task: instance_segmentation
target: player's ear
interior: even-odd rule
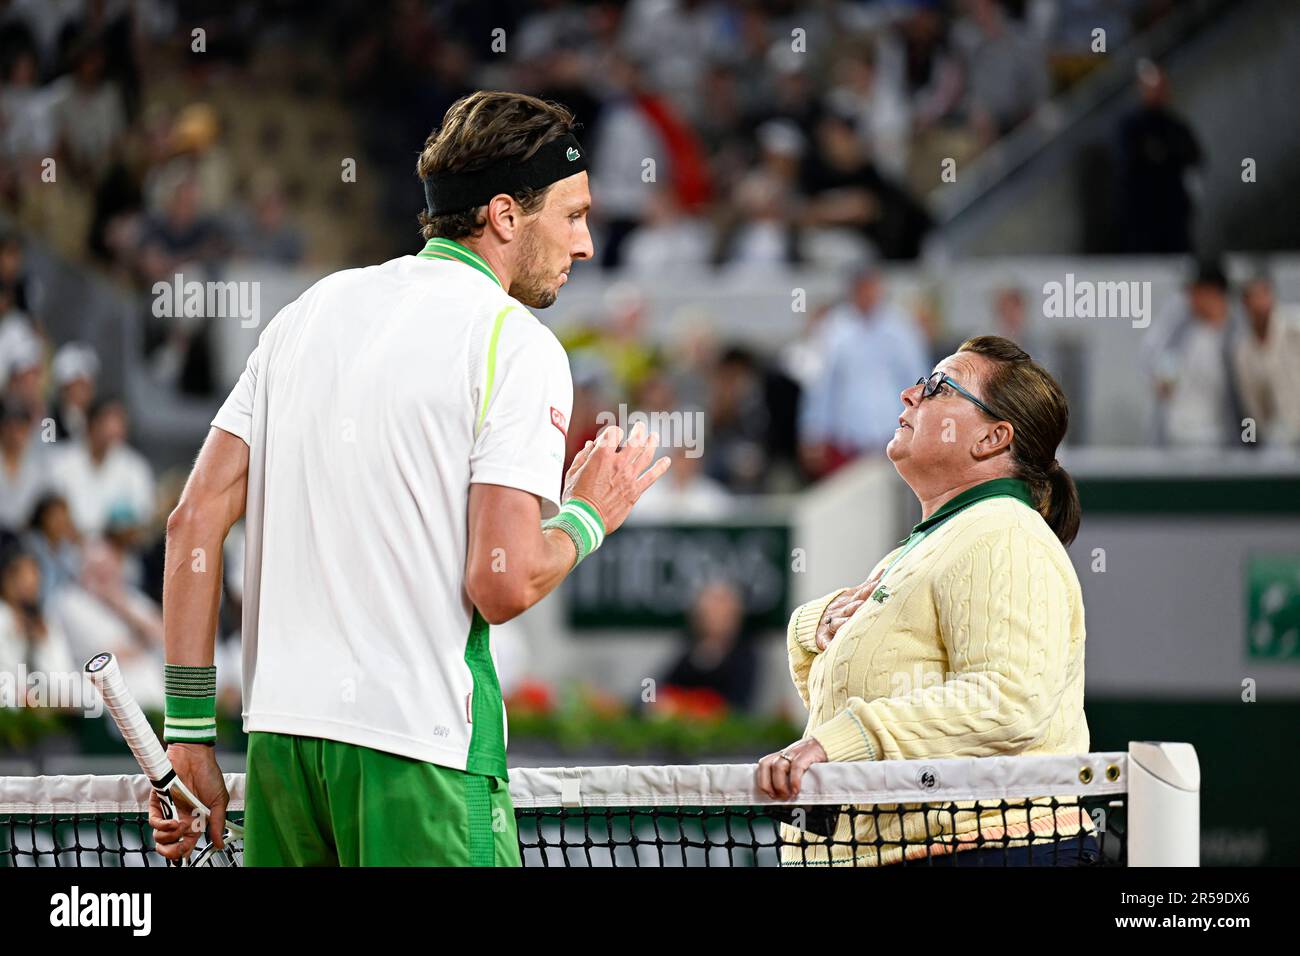
[[[502,193],[495,196],[488,202],[484,210],[487,227],[492,229],[501,241],[510,241],[517,238],[521,224],[521,211],[517,201],[507,194]]]

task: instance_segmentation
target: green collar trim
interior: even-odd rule
[[[970,488],[951,499],[931,516],[914,526],[912,534],[930,529],[959,511],[978,501],[995,497],[1010,497],[1019,500],[1031,508],[1035,508],[1031,490],[1029,484],[1021,479],[1009,478],[1000,478],[984,482]]]
[[[502,283],[485,260],[478,254],[456,241],[439,237],[428,240],[418,257],[429,259],[441,259],[457,261],[473,267],[491,279],[499,287],[503,288]]]

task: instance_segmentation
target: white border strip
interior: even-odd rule
[[[1129,790],[1129,758],[1125,752],[1083,754],[815,764],[805,776],[801,793],[794,801],[774,800],[757,790],[755,765],[612,766],[561,768],[517,768],[510,771],[511,798],[516,808],[700,806],[825,805],[864,805],[1122,794]],[[151,787],[143,775],[88,775],[80,776],[0,777],[0,814],[63,813],[145,813]],[[226,774],[233,811],[244,807],[244,775]]]
[[[147,812],[152,787],[145,775],[74,775],[22,777],[0,777],[0,814],[126,814]],[[243,774],[225,774],[226,785],[231,797],[229,809],[243,810],[245,793]]]
[[[757,789],[755,765],[724,765],[515,769],[510,772],[511,797],[516,808],[699,806],[754,806],[793,803],[801,805],[865,805],[1062,796],[1093,796],[1125,793],[1128,788],[1128,755],[1122,752],[1088,754],[837,763],[818,764],[809,769],[798,797],[793,801],[774,800]]]

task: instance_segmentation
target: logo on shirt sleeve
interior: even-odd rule
[[[556,408],[552,406],[550,409],[550,415],[551,423],[567,438],[567,424],[565,415]]]

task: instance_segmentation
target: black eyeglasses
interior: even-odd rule
[[[922,393],[922,399],[933,397],[943,385],[951,386],[958,394],[969,400],[991,417],[998,420],[1004,420],[1004,417],[999,415],[977,397],[941,371],[936,371],[927,377],[922,377],[917,380],[916,385],[925,384]]]

